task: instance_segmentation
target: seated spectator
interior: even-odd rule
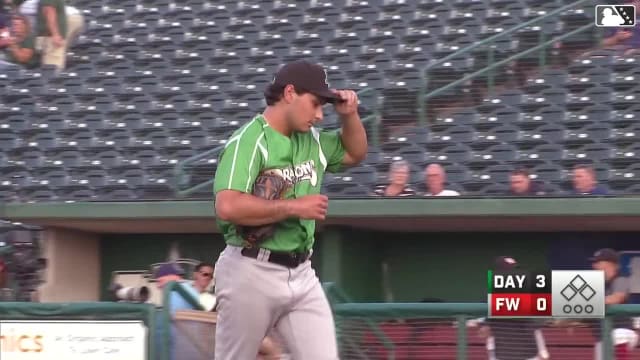
[[[66,65],[66,53],[71,43],[78,35],[84,27],[84,20],[81,14],[77,10],[68,8],[65,4],[65,0],[38,0],[36,20],[42,55],[41,65],[51,65],[56,66],[58,70],[63,70]]]
[[[524,169],[516,169],[511,173],[510,178],[510,190],[508,194],[512,196],[527,196],[544,195],[544,192],[541,188],[540,184],[536,182],[531,180],[528,170]]]
[[[198,292],[191,283],[183,281],[182,270],[175,264],[171,263],[167,263],[160,266],[156,272],[155,276],[158,289],[162,291],[169,282],[178,282],[179,285],[196,299],[198,299]],[[180,310],[192,310],[195,308],[176,291],[172,291],[169,300],[169,304],[163,304],[164,308],[168,306],[171,317],[175,316],[176,312]],[[170,359],[179,359],[174,352],[175,351],[173,341],[168,346],[170,350]],[[175,326],[173,324],[170,330],[171,334],[170,339],[175,339],[177,335]],[[162,334],[162,322],[158,323],[159,328],[158,335]],[[194,347],[192,356],[197,356],[197,351]],[[181,357],[184,353],[185,349],[182,349]]]
[[[607,191],[604,187],[597,185],[596,175],[594,170],[591,166],[585,165],[578,165],[574,167],[573,174],[573,195],[607,195]]]
[[[592,268],[596,270],[603,270],[605,277],[605,304],[610,305],[629,303],[630,282],[628,278],[620,274],[620,257],[618,252],[609,248],[599,249],[589,260],[592,262]],[[626,343],[621,342],[615,346],[615,358],[622,360],[630,359],[629,350]],[[624,317],[616,317],[613,322],[614,328],[620,332],[622,329],[632,328],[632,321]],[[595,345],[594,350],[596,359],[601,359],[601,341],[598,341]],[[592,329],[595,337],[601,339],[601,329],[598,322]]]
[[[611,28],[606,28],[605,33],[605,37],[602,44],[603,47],[618,50],[627,54],[636,53],[640,52],[640,27],[637,25],[640,20],[640,0],[628,0],[627,3],[635,5],[636,9],[636,26],[632,27],[618,28],[613,27]]]
[[[374,192],[377,196],[398,197],[415,196],[415,192],[408,184],[410,173],[410,166],[406,161],[402,160],[391,163],[389,174],[389,185],[381,185],[377,186]]]
[[[203,262],[197,265],[194,270],[193,277],[193,287],[198,291],[200,303],[206,311],[214,311],[216,303],[216,298],[211,292],[212,279],[214,270],[214,265],[212,264]]]
[[[424,196],[458,196],[460,195],[457,191],[444,189],[444,185],[446,180],[446,175],[444,170],[442,166],[438,164],[431,164],[426,167],[425,173],[425,181],[428,191]]]
[[[6,40],[6,44],[0,57],[0,69],[4,69],[18,65],[28,68],[34,68],[37,64],[37,59],[35,55],[35,41],[30,29],[29,23],[25,17],[20,15],[14,15],[11,20],[12,22],[10,35]]]

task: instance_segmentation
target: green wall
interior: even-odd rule
[[[486,272],[496,255],[510,255],[516,257],[521,263],[531,267],[546,267],[547,243],[540,234],[506,233],[393,233],[361,231],[345,228],[327,230],[318,236],[312,260],[321,281],[335,281],[354,301],[384,301],[382,262],[387,262],[389,283],[394,301],[407,302],[419,301],[425,298],[440,298],[447,301],[486,301]],[[102,294],[104,300],[112,271],[148,269],[151,263],[166,261],[171,243],[177,240],[182,257],[213,262],[225,245],[219,234],[195,234],[177,235],[157,234],[105,235],[101,240],[102,262]]]
[[[167,260],[170,249],[172,243],[177,242],[181,258],[188,258],[215,263],[218,256],[225,246],[223,238],[220,234],[135,234],[125,235],[119,234],[117,235],[106,235],[101,238],[101,299],[106,301],[108,296],[107,291],[111,277],[113,271],[124,270],[147,270],[151,264]],[[317,248],[313,256],[314,266],[319,275],[321,272],[319,268],[322,261],[322,240],[319,238]]]
[[[163,234],[142,234],[119,235],[106,235],[101,238],[101,294],[102,300],[106,300],[108,288],[112,272],[118,270],[147,270],[152,263],[163,262],[167,260],[171,245],[175,240],[179,244],[180,256],[184,258],[192,258],[197,260],[213,262],[224,247],[223,238],[218,234],[187,234],[183,235]]]
[[[389,268],[391,286],[394,302],[409,302],[420,301],[425,298],[437,298],[453,302],[467,302],[486,301],[486,271],[492,267],[494,257],[502,255],[512,256],[525,266],[535,268],[546,268],[547,243],[540,234],[486,233],[376,233],[375,237],[384,244],[383,256]]]

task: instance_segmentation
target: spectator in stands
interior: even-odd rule
[[[627,277],[621,276],[619,272],[620,268],[619,264],[620,260],[618,252],[609,248],[597,250],[590,259],[593,269],[604,271],[605,277],[605,304],[609,305],[624,304],[628,302],[630,290],[630,283]],[[629,354],[629,350],[626,342],[617,341],[614,338],[616,359],[621,360],[630,359]],[[623,318],[616,318],[614,321],[614,327],[619,332],[632,327],[631,320]],[[601,359],[601,340],[595,344],[595,359]],[[599,326],[594,326],[594,330],[596,338],[601,339],[601,330]]]
[[[216,301],[215,296],[211,292],[211,288],[214,269],[214,265],[212,264],[203,262],[197,265],[193,274],[193,286],[198,292],[201,305],[208,311],[212,311],[215,309]]]
[[[543,323],[535,319],[500,319],[491,318],[487,319],[480,319],[482,325],[480,329],[481,334],[487,338],[487,350],[489,354],[489,358],[493,360],[521,360],[525,359],[538,360],[545,360],[550,358],[544,337],[541,330]],[[519,264],[513,257],[507,256],[500,256],[495,259],[493,269],[497,271],[508,271],[520,268]]]
[[[195,267],[193,278],[194,278],[193,285],[196,290],[200,293],[204,293],[209,291],[209,288],[212,282],[214,267],[211,263],[202,262]]]
[[[574,167],[573,174],[573,195],[607,195],[607,191],[604,187],[597,185],[596,175],[594,170],[591,166],[585,165],[578,165]]]
[[[619,255],[615,250],[608,248],[597,250],[595,253],[590,259],[595,270],[602,270],[605,274],[605,291],[606,295],[605,302],[607,304],[621,304],[626,303],[629,295],[629,282],[627,278],[620,275],[619,272]]]
[[[198,299],[198,290],[189,282],[184,282],[182,275],[182,271],[176,264],[168,263],[160,266],[157,271],[155,276],[156,278],[158,288],[162,291],[169,282],[176,282],[186,291],[196,299]],[[187,302],[180,294],[173,290],[170,297],[170,312],[173,316],[177,310],[186,309],[193,309],[194,307]]]
[[[198,292],[191,283],[183,281],[182,271],[175,263],[167,263],[160,266],[157,270],[155,274],[158,289],[163,291],[167,284],[171,282],[177,282],[179,286],[196,299],[198,299]],[[176,312],[180,310],[191,310],[195,309],[186,299],[176,291],[172,291],[169,298],[169,304],[163,304],[164,308],[168,306],[171,317],[175,316]],[[170,330],[171,334],[170,339],[170,344],[168,344],[171,359],[177,359],[182,358],[175,355],[175,347],[173,341],[177,336],[176,327],[172,325]],[[181,349],[181,356],[185,356],[184,351],[193,351],[190,355],[194,357],[197,356],[195,347],[192,349]],[[162,334],[162,322],[158,322],[159,329],[158,334],[160,341],[164,341]]]
[[[636,26],[623,28],[606,28],[605,35],[602,45],[604,48],[608,48],[620,51],[626,54],[639,53],[640,51],[640,28],[637,23],[640,22],[640,0],[628,0],[627,3],[635,5],[636,9]]]
[[[408,182],[410,174],[410,165],[404,160],[396,161],[391,164],[389,172],[389,185],[378,185],[374,191],[375,195],[390,197],[403,197],[415,195],[415,191],[409,186]]]
[[[461,195],[456,191],[452,190],[446,190],[444,187],[446,179],[446,175],[444,170],[442,166],[438,164],[431,164],[426,167],[425,172],[425,181],[428,191],[425,196],[457,196]]]
[[[531,179],[528,170],[521,168],[513,171],[510,176],[510,190],[508,195],[515,196],[527,196],[544,195],[544,192],[541,188],[539,184]]]
[[[77,37],[84,27],[84,20],[81,14],[77,10],[68,8],[65,4],[65,0],[38,0],[37,5],[36,24],[38,31],[38,35],[43,39],[41,45],[42,56],[41,65],[53,65],[59,70],[63,70],[66,65],[66,53],[72,41]]]
[[[0,69],[13,67],[18,65],[28,68],[34,68],[37,64],[37,59],[35,55],[35,40],[30,28],[28,20],[23,15],[14,15],[11,20],[11,29],[8,36],[4,41],[0,39],[0,46],[4,43],[6,44],[0,57]]]

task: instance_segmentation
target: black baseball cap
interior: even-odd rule
[[[284,65],[278,70],[273,79],[272,83],[283,86],[289,85],[293,85],[295,89],[305,91],[313,94],[323,99],[329,103],[339,102],[341,98],[329,88],[326,70],[320,65],[304,60],[297,60]]]
[[[605,261],[615,263],[619,263],[619,256],[618,252],[610,248],[602,248],[604,249],[597,250],[592,257],[589,258],[590,261],[593,262]]]
[[[509,256],[500,256],[495,258],[494,264],[495,268],[494,270],[511,270],[519,268],[519,265],[517,261],[513,258]]]

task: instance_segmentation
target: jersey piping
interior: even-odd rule
[[[317,143],[318,144],[319,154],[319,159],[323,166],[323,170],[326,170],[327,166],[327,161],[325,156],[323,152],[320,140],[320,134],[318,130],[314,127],[312,127],[311,130],[313,137]]]

